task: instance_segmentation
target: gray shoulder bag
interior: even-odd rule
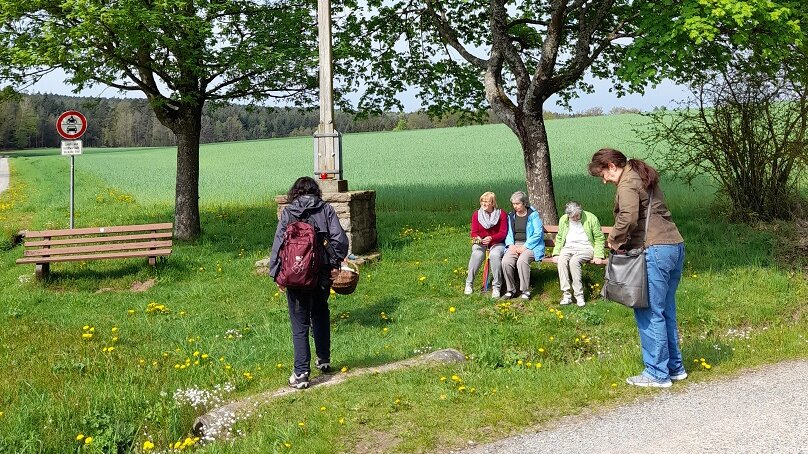
[[[601,294],[603,298],[614,301],[631,308],[638,309],[649,307],[647,272],[645,254],[645,246],[647,239],[647,231],[651,213],[653,192],[649,190],[649,198],[646,216],[644,239],[642,247],[623,252],[611,251],[605,270],[605,279]]]

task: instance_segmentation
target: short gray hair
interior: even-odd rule
[[[515,191],[510,198],[511,203],[512,202],[517,201],[522,203],[525,207],[529,207],[530,205],[529,199],[527,194],[523,191]]]
[[[565,212],[568,217],[579,217],[583,210],[581,204],[576,201],[568,201],[565,207]]]

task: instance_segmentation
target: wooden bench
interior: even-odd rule
[[[56,262],[83,261],[106,259],[118,259],[143,257],[148,258],[149,265],[156,265],[157,257],[166,257],[172,253],[173,223],[159,223],[153,224],[38,231],[29,231],[25,233],[24,253],[23,258],[16,260],[17,264],[35,264],[36,276],[39,281],[48,274],[50,264]]]
[[[552,250],[555,245],[555,237],[558,232],[558,225],[544,225],[545,239],[545,257],[540,261],[544,263],[552,263]],[[607,237],[612,232],[612,227],[601,227],[602,233]],[[606,257],[608,257],[608,248],[606,248]],[[597,265],[601,267],[605,265]]]

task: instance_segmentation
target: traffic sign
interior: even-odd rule
[[[76,155],[82,155],[82,141],[78,140],[72,141],[68,141],[66,140],[61,142],[61,155],[69,155],[71,156]]]
[[[77,139],[83,135],[87,128],[87,121],[84,115],[77,111],[66,111],[59,116],[56,123],[57,131],[64,139],[71,140]]]

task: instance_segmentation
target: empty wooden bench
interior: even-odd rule
[[[552,263],[552,251],[555,245],[555,237],[558,232],[558,225],[544,225],[545,237],[545,256],[540,262],[547,263]],[[602,233],[607,237],[611,233],[612,227],[601,227]],[[608,248],[606,251],[606,257],[608,257]]]
[[[147,258],[150,265],[156,265],[157,257],[166,257],[172,253],[173,223],[152,224],[37,231],[29,231],[25,233],[24,256],[15,262],[21,264],[35,264],[36,277],[41,280],[48,274],[51,263],[59,262],[99,260],[104,259]]]

